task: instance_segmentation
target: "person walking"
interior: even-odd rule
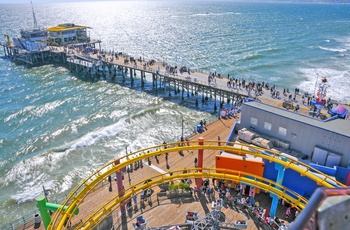
[[[148,198],[148,202],[151,202],[151,196],[152,192],[150,188],[148,188],[146,192],[146,194]]]
[[[194,167],[197,168],[198,166],[198,161],[196,157],[194,160]]]
[[[137,203],[137,196],[138,195],[134,194],[133,199],[135,206]]]
[[[291,213],[291,209],[289,206],[286,211],[286,217],[289,218]]]
[[[294,219],[296,219],[299,215],[300,211],[299,213],[299,210],[296,210],[295,212]]]
[[[144,192],[141,188],[140,195],[140,200],[143,201],[144,199]]]

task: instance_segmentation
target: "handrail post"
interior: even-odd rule
[[[203,168],[203,152],[204,152],[203,148],[198,150],[198,168]],[[202,184],[202,178],[196,178],[196,182],[197,190],[198,194],[201,194],[200,188]],[[200,145],[204,145],[204,139],[203,137],[199,137],[198,140],[198,144]],[[199,170],[200,172],[203,170]]]

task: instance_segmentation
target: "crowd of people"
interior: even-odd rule
[[[137,66],[137,61],[143,64],[144,68],[154,65],[156,62],[154,59],[145,62],[143,58],[136,59],[127,56],[121,52],[108,51],[102,50],[97,49],[93,47],[80,47],[66,46],[65,50],[67,54],[81,54],[89,57],[96,54],[99,60],[112,62],[116,59],[117,60],[123,56],[125,64],[130,62]],[[274,99],[281,99],[281,94],[274,84],[272,88],[268,82],[261,82],[249,81],[244,78],[240,78],[227,74],[227,88],[234,90],[245,90],[250,93],[254,93],[256,95],[249,95],[257,98],[264,93],[262,89],[270,90],[271,97]],[[183,67],[179,68],[176,66],[169,65],[162,63],[165,68],[165,72],[169,74],[177,75],[179,71],[181,75],[185,73],[189,75],[194,72],[188,67]],[[297,97],[300,93],[300,88],[294,88],[294,94],[290,92],[288,88],[283,88],[283,92],[282,94],[285,98],[285,99],[293,102],[297,102]],[[223,75],[215,71],[209,73],[208,78],[208,85],[217,85],[217,79],[223,79]],[[312,105],[312,101],[316,98],[305,92],[302,97],[302,104],[311,107]],[[330,109],[332,108],[332,102],[329,97],[325,105],[325,108]]]

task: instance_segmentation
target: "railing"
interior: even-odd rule
[[[34,211],[31,211],[27,213],[21,217],[7,224],[0,227],[0,230],[9,230],[24,229],[34,225],[35,224],[34,219],[35,214],[40,214],[39,209],[35,209]],[[68,194],[64,195],[63,195],[56,199],[52,200],[50,200],[50,202],[58,204],[60,204],[64,199],[67,195]],[[97,189],[101,188],[107,185],[109,185],[109,183],[104,183],[103,181],[95,188]]]
[[[15,230],[20,228],[21,226],[24,230],[25,227],[32,226],[34,225],[34,215],[40,212],[39,211],[38,209],[35,210],[26,214],[20,218],[8,224],[1,227],[0,226],[0,230]]]
[[[144,159],[161,154],[170,153],[177,153],[178,151],[206,149],[209,150],[217,150],[232,151],[239,155],[244,153],[253,155],[255,157],[261,157],[270,161],[272,161],[282,165],[286,168],[290,168],[304,176],[306,176],[313,180],[319,185],[327,187],[344,187],[344,185],[338,182],[317,170],[316,170],[305,164],[287,156],[282,155],[278,152],[272,151],[257,147],[253,147],[239,143],[234,143],[234,147],[230,146],[218,145],[218,141],[206,141],[202,145],[198,145],[198,141],[189,141],[186,146],[181,142],[172,143],[168,144],[155,146],[143,149],[120,157],[120,163],[116,164],[116,161],[111,161],[96,171],[80,183],[66,198],[63,204],[69,206],[66,211],[58,210],[53,217],[51,226],[48,227],[51,229],[62,229],[65,221],[70,220],[73,216],[69,214],[78,207],[95,187],[97,183],[113,173],[117,172],[129,165]],[[115,207],[116,203],[124,202],[129,194],[124,194],[126,195],[119,200],[113,200],[103,212],[105,213],[113,211],[112,207]],[[138,188],[128,192],[132,193],[151,185],[166,180],[162,177]],[[258,181],[251,182],[247,181],[245,177],[240,177],[239,180],[262,187],[266,186]],[[220,177],[220,175],[213,175],[216,173],[209,173],[205,174],[204,172],[200,175],[193,175],[193,177]],[[272,191],[276,188],[270,185],[268,188],[262,188],[265,190]],[[185,175],[176,175],[182,177],[189,177],[189,173]],[[311,171],[320,174],[321,177],[314,175]],[[225,177],[229,177],[229,175],[225,173]],[[233,180],[237,180],[237,178],[230,178]],[[172,179],[171,176],[166,179]],[[164,149],[165,146],[169,148]],[[86,223],[88,225],[93,223]]]
[[[202,168],[200,173],[196,168],[188,168],[186,172],[182,171],[184,169],[171,171],[148,178],[133,185],[133,187],[126,190],[124,196],[119,198],[114,197],[99,208],[93,211],[93,213],[76,227],[80,229],[89,229],[98,226],[99,223],[113,213],[115,213],[120,205],[131,203],[133,194],[137,194],[141,189],[145,190],[149,188],[163,184],[163,183],[181,179],[193,178],[202,178],[200,177],[208,178],[225,179],[237,182],[241,181],[246,184],[263,189],[271,193],[276,195],[290,203],[294,204],[297,209],[303,209],[307,203],[307,199],[292,191],[270,180],[247,173],[233,170],[210,168]],[[152,203],[152,198],[147,196],[148,201]],[[141,213],[145,211],[145,208],[141,208]],[[180,195],[184,193],[179,193]]]

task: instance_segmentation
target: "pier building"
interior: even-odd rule
[[[42,28],[39,27],[36,18],[34,10],[32,3],[31,2],[32,8],[33,18],[34,22],[33,29],[21,29],[19,38],[15,37],[13,39],[13,46],[18,47],[16,48],[23,49],[29,51],[36,51],[41,50],[47,46],[47,39],[48,33],[46,29]],[[10,47],[11,45],[10,39],[8,35],[4,35],[7,37],[7,43]]]
[[[47,28],[48,33],[48,37],[47,40],[49,45],[60,46],[77,43],[86,43],[90,41],[90,39],[86,30],[91,28],[90,27],[78,25],[76,25],[72,23],[66,23],[64,24],[60,24],[57,26]]]
[[[336,166],[349,167],[350,157],[348,150],[350,147],[350,131],[348,128],[349,121],[342,119],[336,119],[322,120],[290,111],[263,103],[257,102],[247,102],[242,105],[242,114],[239,125],[240,129],[245,128],[271,141],[265,143],[265,147],[270,148],[274,148],[274,146],[279,150],[304,160],[312,162],[322,166],[332,167]],[[281,142],[278,147],[273,142]]]

